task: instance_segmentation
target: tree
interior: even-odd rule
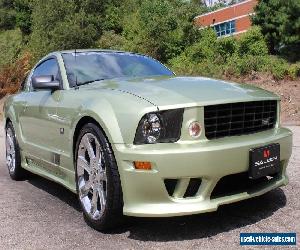
[[[6,30],[13,29],[15,25],[15,12],[13,8],[13,0],[0,0],[0,30]]]
[[[34,0],[0,0],[0,29],[7,30],[13,29],[17,27],[21,30],[23,36],[25,35],[29,35],[31,31],[31,19],[32,5]]]
[[[193,18],[196,14],[200,14],[204,10],[199,6],[186,2],[174,0],[153,0],[155,1],[146,0],[141,2],[140,6],[137,10],[125,17],[123,34],[128,42],[126,48],[129,50],[136,51],[150,55],[164,62],[166,62],[173,57],[179,55],[184,49],[187,46],[194,42],[199,36],[197,35],[198,31],[193,25]]]
[[[89,48],[94,46],[97,40],[102,35],[102,21],[104,14],[106,0],[99,1],[87,0],[58,0],[40,1],[36,0],[32,12],[32,32],[29,44],[36,57],[39,57],[55,50],[59,50],[79,48]]]
[[[14,8],[16,12],[16,26],[19,27],[23,35],[29,35],[31,32],[31,20],[32,8],[33,0],[14,0]]]
[[[2,8],[0,8],[0,29],[6,30],[13,29],[15,26],[15,15],[14,11]]]
[[[297,47],[300,48],[300,0],[260,0],[258,4],[255,9],[255,14],[252,19],[253,24],[261,26],[261,30],[267,41],[269,50],[272,54],[276,54],[282,49],[288,47],[293,48]]]

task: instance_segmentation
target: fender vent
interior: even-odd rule
[[[52,162],[56,165],[60,165],[60,155],[56,153],[52,153]]]

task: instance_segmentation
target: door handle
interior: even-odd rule
[[[22,102],[23,109],[23,113],[25,113],[27,109],[28,105],[27,106],[27,102]]]

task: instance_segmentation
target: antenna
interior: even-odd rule
[[[77,78],[77,73],[75,76],[75,89],[79,89]],[[75,50],[75,63],[76,65],[77,52],[76,47]],[[75,70],[75,72],[76,72],[76,71]]]

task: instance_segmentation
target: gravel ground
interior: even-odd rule
[[[0,122],[0,249],[75,249],[79,248],[100,249],[222,249],[234,249],[239,247],[239,232],[297,232],[299,245],[300,221],[300,127],[290,127],[294,133],[294,141],[293,154],[288,169],[290,182],[288,186],[274,190],[260,197],[237,203],[220,207],[217,212],[199,215],[164,219],[144,219],[128,218],[128,223],[123,227],[109,234],[103,234],[89,228],[83,221],[75,195],[58,185],[37,176],[32,177],[25,181],[15,182],[9,178],[4,159],[4,145],[3,130]]]

